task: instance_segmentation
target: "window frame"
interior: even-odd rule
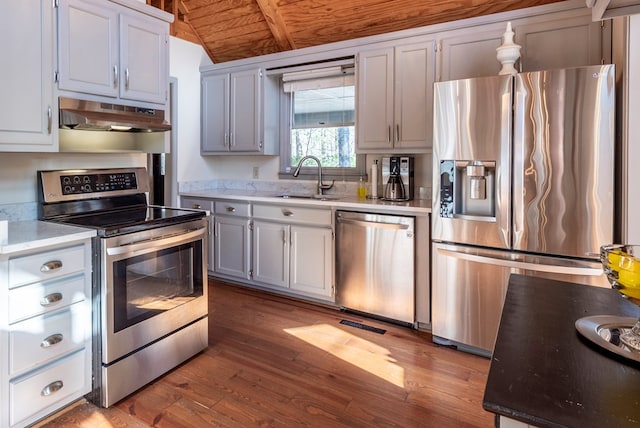
[[[279,77],[280,111],[280,145],[279,149],[280,161],[278,176],[281,179],[293,179],[292,175],[297,165],[288,165],[291,158],[291,132],[293,109],[292,101],[293,97],[292,93],[285,92],[283,80]],[[359,153],[355,152],[356,163],[356,167],[332,167],[322,166],[323,178],[330,180],[358,181],[360,177],[366,178],[366,155]],[[317,167],[314,163],[301,168],[298,178],[309,180],[316,180],[318,175]],[[336,63],[323,63],[312,66],[296,68],[295,71],[299,70],[330,67]],[[354,144],[357,144],[357,127],[355,123],[357,119],[357,110],[354,119]]]

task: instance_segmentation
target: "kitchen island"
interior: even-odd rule
[[[497,414],[496,423],[502,426],[577,427],[613,427],[640,426],[640,364],[618,356],[598,347],[578,333],[574,321],[586,316],[609,315],[636,317],[640,315],[640,308],[621,297],[619,293],[611,289],[517,275],[511,275],[496,343],[492,357],[483,403],[484,409]]]

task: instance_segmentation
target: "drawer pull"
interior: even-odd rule
[[[48,306],[58,302],[62,300],[64,298],[63,297],[62,293],[56,292],[57,293],[52,293],[45,296],[41,299],[40,304],[42,306]]]
[[[295,215],[294,214],[292,211],[287,210],[283,210],[283,215],[287,217],[291,217]]]
[[[229,212],[234,212],[236,211],[235,207],[232,207],[230,206],[226,208],[226,211]]]
[[[63,335],[61,334],[54,334],[49,336],[42,341],[40,345],[43,348],[47,348],[59,343],[63,340]]]
[[[62,261],[58,260],[53,260],[43,264],[40,269],[40,271],[44,273],[48,273],[61,269],[63,265]]]
[[[41,390],[41,396],[48,396],[53,394],[63,388],[63,382],[59,380],[53,382],[46,386]]]

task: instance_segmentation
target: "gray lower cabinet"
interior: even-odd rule
[[[0,427],[25,427],[79,399],[91,391],[91,322],[91,239],[83,239],[59,244],[39,245],[35,243],[28,243],[23,250],[8,254],[0,254],[0,299],[1,304],[0,318]],[[37,226],[44,230],[47,226]]]
[[[265,286],[325,300],[333,300],[333,236],[331,210],[327,208],[323,209],[277,205],[254,204],[253,211],[252,279]]]
[[[213,200],[210,199],[200,198],[182,197],[180,203],[182,208],[202,210],[205,211],[209,214],[208,230],[207,261],[207,269],[210,273],[214,268],[215,252],[215,248],[213,236],[213,231],[215,226],[213,212]]]
[[[251,204],[246,202],[214,200],[214,259],[213,264],[215,273],[226,276],[246,280],[250,278],[251,256]]]

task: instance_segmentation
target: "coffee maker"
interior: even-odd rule
[[[383,199],[391,201],[406,201],[414,199],[414,158],[411,156],[391,156],[382,158],[382,171]]]

